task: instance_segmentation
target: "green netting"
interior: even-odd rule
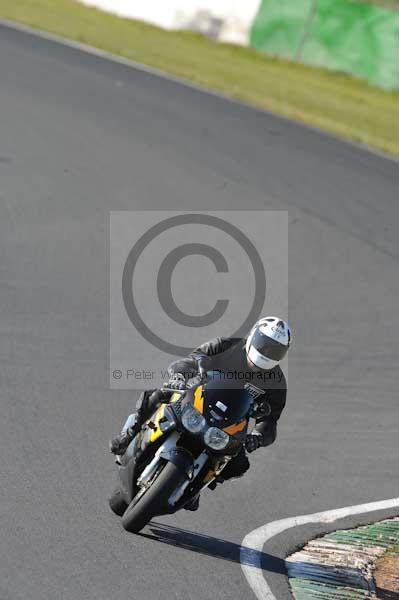
[[[345,0],[268,0],[262,0],[258,13],[251,28],[250,37],[251,46],[271,53],[300,60],[306,63],[352,74],[366,79],[374,84],[387,89],[399,89],[399,15],[397,11],[385,9],[378,6]]]

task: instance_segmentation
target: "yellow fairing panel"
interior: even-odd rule
[[[223,431],[229,434],[229,435],[233,435],[241,431],[245,428],[247,424],[247,420],[245,419],[238,424],[234,424],[223,429]]]
[[[163,434],[159,426],[159,420],[163,417],[165,409],[165,404],[162,404],[155,415],[156,416],[152,419],[156,428],[156,429],[151,430],[150,441],[152,443],[159,439]]]
[[[194,406],[202,415],[203,411],[203,401],[204,403],[203,396],[203,387],[202,385],[198,387],[197,387],[194,393]]]

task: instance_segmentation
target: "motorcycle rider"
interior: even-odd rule
[[[287,390],[286,380],[279,364],[286,354],[292,340],[290,327],[283,319],[272,316],[261,318],[253,327],[247,338],[215,338],[199,346],[187,357],[174,362],[168,367],[169,380],[165,386],[170,389],[183,390],[188,386],[196,385],[206,381],[206,375],[208,371],[216,372],[220,378],[227,378],[236,381],[237,385],[244,386],[256,400],[258,406],[262,406],[262,410],[251,433],[246,438],[245,446],[226,466],[216,481],[221,482],[225,480],[242,476],[249,468],[249,462],[245,450],[250,453],[261,447],[267,447],[275,441],[277,433],[277,422],[285,406]],[[165,393],[160,390],[148,390],[142,393],[137,404],[137,412],[135,416],[135,424],[110,442],[110,451],[117,455],[122,455],[143,424],[155,411]],[[190,510],[198,510],[199,497],[186,508]]]

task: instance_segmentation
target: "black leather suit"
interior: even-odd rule
[[[248,366],[245,347],[246,338],[222,338],[218,337],[207,342],[198,347],[186,358],[177,360],[170,365],[168,370],[171,377],[179,373],[187,380],[197,375],[199,362],[208,371],[220,371],[220,378],[236,379],[237,385],[251,386],[251,390],[256,396],[258,401],[265,400],[269,406],[268,414],[257,419],[254,432],[261,434],[261,446],[268,446],[275,441],[277,433],[277,422],[285,406],[287,390],[286,379],[279,365],[271,370],[262,372],[253,370]],[[223,479],[242,476],[249,467],[249,462],[244,449],[223,469]],[[155,409],[159,401],[156,394],[152,394],[148,391],[143,393],[139,400],[137,408],[141,418],[147,418]]]

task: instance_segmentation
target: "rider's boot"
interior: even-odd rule
[[[111,440],[109,446],[110,452],[116,455],[123,455],[131,442],[140,430],[141,426],[137,418],[137,414],[133,415],[134,424],[123,431],[116,437]]]
[[[198,493],[188,504],[184,505],[184,509],[190,511],[197,511],[199,507],[200,494]]]

